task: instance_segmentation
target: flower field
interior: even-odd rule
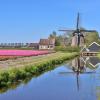
[[[17,57],[22,57],[29,56],[33,56],[44,55],[50,53],[48,51],[44,51],[32,50],[0,50],[0,60],[7,60],[11,58],[12,59],[16,58]]]
[[[48,51],[44,51],[32,50],[0,50],[0,56],[35,56],[47,54],[50,53]]]

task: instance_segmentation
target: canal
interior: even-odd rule
[[[8,89],[9,90],[4,89],[0,90],[0,100],[100,100],[100,64],[100,59],[96,57],[79,57],[81,58],[76,58],[62,65],[61,65],[54,69],[50,71],[46,72],[39,76],[33,78],[28,81],[24,82],[19,85],[15,85]]]

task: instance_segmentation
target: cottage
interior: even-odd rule
[[[55,39],[54,38],[50,38],[48,39],[40,39],[39,46],[40,51],[42,49],[46,50],[44,49],[51,49],[51,50],[55,48]]]

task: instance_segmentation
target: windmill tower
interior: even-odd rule
[[[66,34],[69,32],[73,33],[72,34],[72,38],[71,45],[73,47],[83,47],[85,45],[85,41],[84,34],[86,32],[96,32],[96,30],[89,30],[81,29],[80,25],[79,27],[80,21],[80,14],[78,12],[77,16],[77,20],[76,29],[74,30],[69,30],[63,29],[58,31],[62,31],[67,33]]]

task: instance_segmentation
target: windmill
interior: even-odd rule
[[[92,32],[90,33],[94,32],[98,32],[95,30],[89,30],[81,29],[80,24],[79,26],[80,22],[80,14],[78,12],[77,16],[77,20],[76,29],[72,30],[62,29],[58,31],[61,31],[67,33],[69,32],[72,33],[72,44],[71,42],[72,46],[77,46],[81,47],[82,41],[83,39],[83,47],[85,42],[85,41],[83,33],[88,32]]]

